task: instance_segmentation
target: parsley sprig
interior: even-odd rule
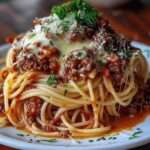
[[[48,85],[56,85],[57,83],[57,79],[56,75],[52,74],[51,74],[48,79],[47,82]]]
[[[98,16],[98,12],[94,9],[86,2],[83,0],[71,0],[73,1],[57,6],[53,7],[52,9],[52,13],[57,15],[60,19],[64,19],[66,17],[71,13],[73,14],[78,23],[81,23],[79,24],[88,26],[92,27],[95,27],[96,25],[96,21]]]

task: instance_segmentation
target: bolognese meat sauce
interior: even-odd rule
[[[33,97],[33,98],[28,99],[30,100],[25,101],[24,105],[26,116],[27,114],[27,118],[30,124],[31,123],[34,121],[35,121],[35,120],[40,114],[42,104],[42,100],[38,99],[40,98]]]
[[[37,55],[33,53],[32,52],[29,48],[29,50],[27,49],[19,54],[16,59],[17,60],[14,67],[17,68],[22,71],[34,70],[35,71],[41,71],[47,73],[57,73],[59,69],[59,64],[57,58],[58,60],[59,54],[59,50],[55,48],[51,48],[45,47],[40,51],[39,51]]]
[[[71,79],[73,80],[86,79],[91,72],[95,69],[96,65],[96,60],[94,58],[94,51],[92,50],[86,49],[82,49],[80,50],[76,50],[71,53],[66,60],[65,65],[64,75],[68,80]]]
[[[17,46],[17,51],[13,50],[16,54],[14,60],[14,68],[22,72],[30,70],[43,72],[47,74],[54,74],[58,77],[62,78],[63,81],[74,80],[76,81],[83,80],[90,78],[94,78],[100,73],[108,77],[113,78],[114,83],[120,83],[123,77],[123,73],[128,62],[129,57],[132,55],[130,43],[115,32],[107,21],[93,13],[93,18],[98,18],[94,20],[83,20],[86,19],[91,19],[89,18],[82,18],[79,13],[78,18],[71,14],[67,16],[61,16],[61,17],[54,13],[54,14],[48,17],[40,19],[36,19],[34,22],[35,28],[25,34],[19,38],[18,37],[14,43],[15,50]]]

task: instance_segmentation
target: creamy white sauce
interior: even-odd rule
[[[88,48],[90,44],[90,41],[86,41],[82,42],[84,41],[80,42],[70,42],[66,40],[64,40],[60,39],[62,40],[57,40],[54,42],[57,47],[57,48],[61,50],[62,55],[66,55],[72,51],[75,50],[81,49],[85,47]]]

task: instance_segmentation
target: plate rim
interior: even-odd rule
[[[114,150],[117,148],[118,149],[125,150],[131,148],[136,148],[136,147],[144,145],[149,143],[150,141],[150,136],[148,136],[136,139],[131,141],[127,141],[123,143],[117,143],[105,146],[99,145],[88,145],[88,148],[83,145],[69,145],[65,146],[59,145],[54,145],[38,143],[30,143],[12,138],[7,136],[5,136],[0,133],[0,143],[5,145],[7,146],[11,146],[15,148],[27,149],[38,150],[44,149],[45,150],[51,149],[53,150],[57,148],[61,148],[62,150],[64,149],[75,150],[79,149],[78,150],[90,149],[88,150],[111,150],[109,149]]]

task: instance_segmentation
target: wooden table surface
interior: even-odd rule
[[[32,23],[32,20],[35,16],[40,17],[45,16],[43,15],[48,15],[50,11],[50,7],[55,3],[59,3],[63,0],[37,0],[36,3],[30,3],[30,0],[20,1],[22,0],[0,0],[0,44],[4,44],[5,42],[5,38],[9,35],[15,35],[21,32],[23,32],[30,28]],[[124,6],[118,8],[110,9],[102,8],[98,8],[103,14],[105,17],[109,19],[112,25],[115,29],[118,32],[125,35],[128,39],[133,40],[139,41],[150,45],[150,5],[146,5],[142,3],[137,0],[135,0],[136,3],[133,2]],[[134,149],[135,150],[150,150],[150,144],[149,144],[142,147]],[[12,150],[14,149],[10,148],[1,145],[0,150]]]

